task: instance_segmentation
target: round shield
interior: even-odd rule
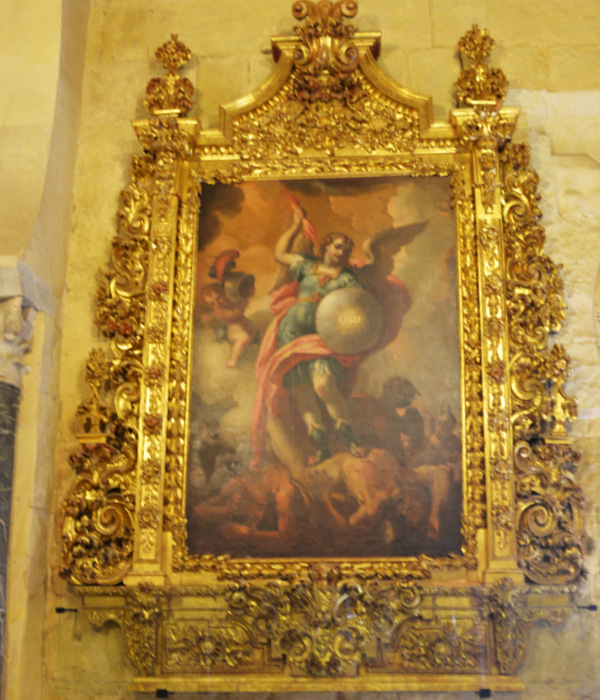
[[[316,317],[316,324],[317,332],[325,344],[335,352],[347,355],[360,354],[372,348],[380,339],[384,323],[383,309],[373,295],[363,289],[351,287],[347,287],[336,290],[325,296],[318,306]]]

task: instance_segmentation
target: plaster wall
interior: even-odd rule
[[[59,59],[61,35],[60,28],[61,17],[59,0],[50,0],[46,2],[36,2],[34,12],[19,3],[3,3],[0,13],[0,66],[3,77],[3,88],[0,94],[0,145],[3,155],[0,171],[0,184],[3,192],[11,190],[13,202],[11,207],[3,207],[0,220],[0,242],[3,254],[20,255],[26,245],[39,208],[45,179],[45,166],[49,154],[59,70]]]
[[[27,207],[19,196],[8,202],[0,235],[3,252],[30,263],[62,303],[60,315],[46,312],[35,331],[31,373],[26,377],[17,436],[15,480],[20,480],[12,523],[13,531],[10,582],[16,633],[9,640],[7,698],[35,697],[65,700],[133,699],[127,687],[133,675],[120,631],[112,626],[94,632],[80,612],[56,614],[57,607],[78,609],[79,603],[55,574],[59,543],[58,522],[51,523],[51,489],[56,493],[54,513],[72,476],[67,459],[76,446],[72,433],[74,410],[87,394],[83,376],[88,349],[102,343],[93,324],[94,272],[109,261],[119,191],[128,183],[130,155],[140,151],[129,120],[146,115],[141,105],[147,80],[163,72],[153,59],[154,50],[176,31],[195,55],[185,72],[197,88],[195,113],[207,127],[218,125],[218,105],[246,94],[268,77],[272,68],[269,36],[289,32],[294,25],[289,2],[268,0],[94,0],[75,18],[75,3],[64,3],[60,45],[71,48],[75,75],[58,69],[56,36],[60,10],[56,2],[46,24],[54,41],[48,79],[55,87],[11,83],[12,105],[38,91],[46,110],[39,115],[39,141],[28,141],[23,134],[37,107],[32,104],[17,115],[6,107],[0,116],[0,140],[4,138],[3,151],[15,152],[14,139],[27,145],[13,167],[38,188]],[[445,120],[454,103],[452,86],[460,69],[454,50],[459,37],[475,22],[489,29],[498,46],[491,63],[502,67],[512,86],[506,103],[523,107],[517,138],[531,143],[534,167],[539,171],[548,254],[562,265],[570,317],[558,337],[572,358],[571,392],[580,398],[580,417],[573,429],[583,456],[578,476],[588,497],[589,577],[580,594],[581,605],[600,600],[600,572],[596,545],[599,535],[600,478],[596,467],[600,453],[600,368],[594,301],[600,258],[600,80],[597,35],[600,2],[554,0],[541,6],[534,0],[466,0],[459,5],[451,0],[359,0],[358,29],[383,31],[381,65],[394,79],[417,91],[433,93],[436,118]],[[521,675],[528,688],[521,698],[561,700],[600,698],[600,614],[581,609],[558,628],[535,627]],[[22,41],[32,57],[44,33],[43,23],[22,31]],[[12,40],[4,43],[4,66],[17,66],[21,43]],[[72,129],[64,129],[60,95],[71,94]],[[412,693],[401,697],[435,699],[438,695]],[[472,699],[473,693],[444,695],[455,700]],[[38,233],[38,218],[53,238]],[[61,154],[74,168],[61,171]],[[516,698],[515,694],[494,694],[494,698]],[[39,420],[40,401],[47,420]],[[60,318],[60,335],[54,329],[56,318]]]

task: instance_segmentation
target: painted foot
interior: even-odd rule
[[[368,454],[369,450],[365,447],[357,444],[358,443],[353,443],[349,446],[349,450],[351,455],[357,458],[365,458]]]
[[[309,456],[307,462],[308,466],[314,466],[319,464],[331,456],[330,451],[320,450],[315,453]]]

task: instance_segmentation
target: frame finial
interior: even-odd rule
[[[147,97],[144,101],[144,107],[155,115],[170,114],[177,116],[183,116],[193,105],[192,97],[194,90],[192,82],[188,79],[177,74],[176,71],[190,61],[192,55],[190,49],[178,39],[178,34],[172,34],[171,39],[156,50],[155,56],[158,61],[163,64],[168,74],[161,78],[154,78],[149,81],[146,90]]]
[[[461,102],[470,106],[483,105],[496,105],[504,100],[508,83],[505,75],[501,69],[488,67],[483,64],[483,60],[488,57],[496,45],[494,40],[489,34],[487,30],[480,30],[476,23],[460,40],[458,44],[459,53],[468,56],[474,61],[475,65],[461,70],[458,80],[455,84],[457,88],[457,97]]]

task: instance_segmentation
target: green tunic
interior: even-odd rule
[[[346,287],[362,287],[356,275],[347,268],[342,269],[336,277],[314,273],[320,260],[303,254],[303,260],[289,269],[292,275],[300,284],[297,302],[286,313],[279,326],[277,337],[279,348],[303,336],[316,333],[316,315],[319,301],[328,294],[338,289]],[[312,382],[313,373],[334,375],[338,380],[343,380],[344,368],[334,356],[303,361],[284,374],[283,383],[287,389],[304,382]]]

